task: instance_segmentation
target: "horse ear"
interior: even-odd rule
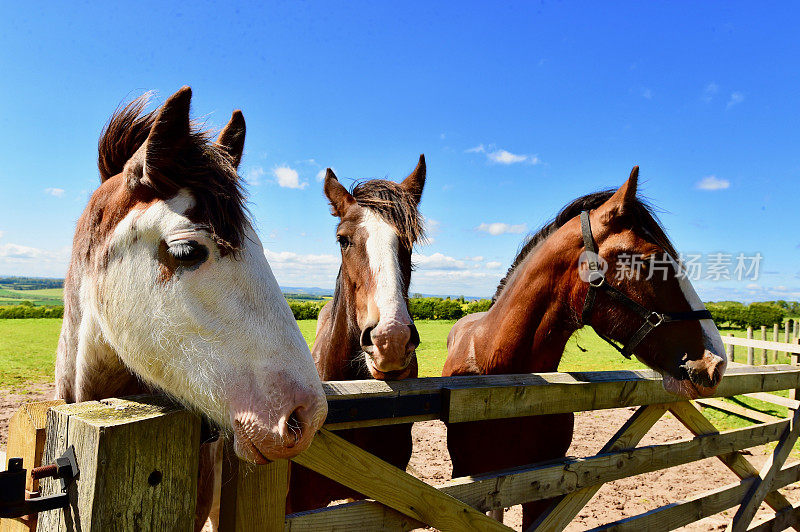
[[[356,203],[355,199],[338,180],[331,169],[327,167],[324,185],[324,191],[331,204],[332,212],[333,216],[343,217],[350,206]]]
[[[423,189],[425,184],[426,176],[426,166],[424,154],[421,154],[417,166],[411,174],[402,181],[401,186],[410,192],[414,196],[416,203],[420,202]]]
[[[244,118],[241,110],[235,110],[232,115],[230,120],[218,137],[217,142],[229,155],[234,168],[238,168],[241,161],[245,141],[246,127]]]
[[[174,164],[174,159],[176,155],[184,146],[190,135],[190,121],[189,116],[192,91],[190,87],[185,86],[167,99],[161,108],[151,128],[146,140],[137,152],[127,163],[124,171],[127,175],[129,187],[133,188],[140,184],[149,186],[157,190],[162,189],[170,190],[178,188],[178,184],[168,177],[167,169]]]
[[[612,217],[623,215],[628,207],[636,201],[638,182],[639,166],[634,166],[627,181],[605,202],[603,206],[605,211],[603,219],[607,223]]]

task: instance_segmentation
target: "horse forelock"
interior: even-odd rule
[[[388,180],[373,179],[356,183],[351,192],[357,203],[375,213],[394,228],[403,246],[410,250],[417,241],[424,237],[424,225],[418,208],[417,201],[413,194],[399,184]]]
[[[245,202],[245,194],[230,154],[212,140],[211,131],[203,130],[197,123],[193,123],[188,140],[176,151],[167,168],[147,168],[148,173],[158,173],[157,179],[149,179],[150,186],[140,185],[130,192],[132,196],[151,196],[156,199],[166,200],[173,196],[181,189],[188,189],[195,199],[195,207],[185,214],[194,222],[207,228],[218,245],[222,254],[235,253],[241,248],[249,217]],[[103,130],[98,145],[98,165],[102,185],[124,171],[127,163],[146,141],[157,116],[158,109],[145,113],[151,94],[147,93],[129,103],[115,112]],[[124,187],[125,180],[119,180],[117,187]]]

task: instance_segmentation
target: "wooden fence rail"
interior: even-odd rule
[[[330,406],[328,420],[308,450],[292,460],[363,493],[371,499],[285,516],[287,461],[257,467],[240,461],[227,449],[220,516],[225,530],[306,531],[363,530],[409,530],[426,525],[442,530],[510,530],[504,525],[485,516],[485,511],[556,496],[556,503],[535,526],[537,530],[563,530],[605,482],[717,456],[742,482],[716,489],[687,500],[604,526],[608,530],[669,530],[740,505],[731,529],[746,530],[762,500],[776,512],[760,529],[797,526],[799,512],[776,490],[800,479],[800,464],[783,465],[800,429],[798,410],[790,411],[790,417],[727,431],[717,431],[695,405],[664,391],[658,374],[648,370],[415,379],[395,382],[369,380],[324,383]],[[49,407],[44,461],[49,461],[74,444],[82,474],[71,489],[73,504],[65,511],[51,511],[41,516],[42,530],[192,530],[195,505],[200,423],[196,416],[159,397],[148,396]],[[338,429],[441,419],[449,423],[612,408],[637,405],[639,409],[597,455],[527,465],[468,478],[457,478],[434,488],[335,435]],[[800,388],[800,369],[789,365],[730,367],[717,392],[718,397]],[[637,447],[640,440],[664,413],[670,412],[696,436],[681,441]],[[776,450],[768,464],[759,472],[740,451],[769,442],[777,442]],[[54,481],[42,485],[45,494],[58,489]]]

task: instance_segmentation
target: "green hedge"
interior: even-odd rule
[[[34,306],[31,302],[26,301],[18,305],[12,305],[0,306],[0,319],[15,319],[38,318],[63,318],[64,306]]]
[[[781,324],[786,316],[787,311],[771,302],[753,303],[747,306],[739,302],[726,301],[724,302],[713,302],[706,304],[706,308],[710,311],[715,322],[719,327],[726,325],[737,328],[749,327],[758,328],[765,326],[769,327],[776,323]]]

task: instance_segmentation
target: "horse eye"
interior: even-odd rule
[[[349,237],[342,235],[337,235],[337,240],[340,246],[343,250],[348,248],[351,244]]]
[[[207,247],[195,241],[185,241],[171,245],[168,250],[169,254],[178,261],[183,266],[192,266],[197,265],[205,261],[209,257],[209,252]]]

